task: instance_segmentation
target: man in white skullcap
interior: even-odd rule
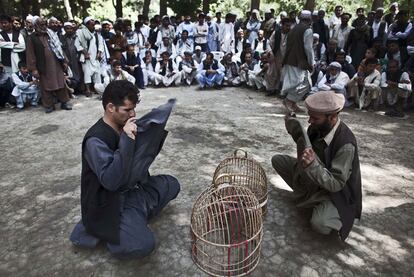
[[[295,26],[288,34],[286,46],[286,52],[282,64],[284,77],[281,95],[286,97],[284,100],[284,105],[288,111],[299,112],[300,109],[296,102],[300,102],[310,90],[311,86],[310,74],[314,69],[313,32],[311,28],[311,12],[307,10],[301,11],[300,19],[300,23]]]
[[[343,94],[345,97],[346,93],[346,86],[350,80],[350,79],[346,73],[341,70],[342,66],[337,62],[331,62],[328,67],[326,73],[321,80],[317,85],[318,90],[323,91],[334,91],[334,92]]]
[[[23,36],[25,41],[26,41],[27,37],[34,32],[33,23],[33,16],[29,14],[26,18],[24,23],[25,23],[24,29],[23,27],[20,31],[20,32]]]
[[[351,130],[339,119],[339,113],[343,108],[345,100],[343,95],[332,92],[318,92],[306,98],[305,103],[308,110],[310,125],[306,133],[297,119],[287,116],[285,122],[287,130],[297,144],[297,158],[279,154],[272,157],[272,165],[277,172],[292,189],[298,207],[312,209],[312,215],[310,221],[311,226],[316,232],[327,235],[332,231],[338,232],[342,240],[346,239],[352,228],[355,218],[361,219],[362,203],[361,181],[357,142]]]
[[[399,11],[399,6],[397,2],[392,2],[389,9],[390,12],[386,15],[385,14],[384,20],[388,25],[389,26],[393,23],[394,23],[395,18]]]
[[[87,17],[83,21],[84,25],[76,31],[76,36],[75,45],[80,56],[80,60],[84,74],[84,81],[86,88],[85,95],[89,98],[92,94],[91,87],[92,83],[97,84],[101,84],[101,64],[100,62],[103,56],[104,50],[103,39],[99,38],[99,34],[95,30],[95,20],[91,17]]]

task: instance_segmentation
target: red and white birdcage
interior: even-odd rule
[[[259,262],[261,245],[263,234],[263,228],[261,208],[257,199],[251,191],[246,187],[224,183],[219,185],[213,185],[202,193],[197,199],[193,207],[191,218],[192,257],[194,261],[202,270],[211,275],[216,276],[242,276],[252,272]]]

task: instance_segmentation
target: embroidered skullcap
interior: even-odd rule
[[[339,93],[335,93],[334,91],[326,91],[322,92],[318,92],[309,96],[305,100],[305,104],[308,110],[313,112],[327,114],[331,114],[336,113],[342,110],[344,106],[345,102],[345,98],[343,94]]]
[[[331,62],[329,65],[329,67],[337,68],[337,69],[341,70],[342,68],[341,64],[337,62],[333,61],[335,62]]]
[[[85,18],[83,22],[85,24],[86,24],[90,21],[95,19],[94,18],[90,16],[89,16]]]
[[[66,22],[62,25],[65,27],[69,27],[67,26],[73,27],[73,24],[70,22]]]
[[[313,36],[313,38],[319,39],[320,37],[321,36],[317,33],[314,33]]]
[[[203,50],[200,48],[202,47],[198,45],[198,46],[195,47],[195,50]]]
[[[312,13],[308,10],[303,10],[300,15],[301,19],[311,19],[311,17]]]
[[[109,20],[104,20],[102,23],[102,25],[111,25],[111,22],[107,21]]]

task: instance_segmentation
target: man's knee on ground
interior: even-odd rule
[[[178,180],[178,179],[173,176],[169,175],[167,175],[169,185],[169,189],[170,193],[168,193],[172,196],[172,200],[173,199],[177,196],[180,191],[180,184]]]
[[[150,255],[155,248],[155,238],[151,231],[146,234],[141,234],[139,239],[121,241],[119,245],[113,248],[109,247],[110,253],[115,257],[123,260],[127,259],[142,258]]]
[[[328,227],[326,220],[321,217],[313,215],[310,222],[311,224],[312,229],[317,232],[324,235],[329,235],[332,230],[332,228]]]
[[[283,165],[282,166],[283,160],[283,155],[278,154],[274,155],[271,159],[272,165],[274,169],[278,172],[279,172]]]

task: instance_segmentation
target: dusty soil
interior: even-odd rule
[[[68,237],[74,225],[80,218],[80,146],[84,133],[102,114],[102,106],[98,100],[84,98],[74,99],[74,111],[55,111],[47,116],[40,107],[19,113],[9,110],[0,110],[0,148],[2,153],[0,171],[0,276],[205,276],[191,260],[190,249],[189,227],[192,204],[198,195],[210,184],[215,167],[236,148],[243,148],[263,165],[269,180],[269,194],[268,211],[264,223],[264,236],[261,261],[251,276],[412,276],[414,254],[414,113],[406,120],[398,120],[371,113],[347,110],[341,114],[342,120],[348,124],[358,139],[363,181],[363,218],[354,227],[345,245],[332,238],[312,233],[308,220],[309,214],[295,208],[290,198],[290,191],[271,166],[270,159],[274,153],[295,154],[295,145],[284,129],[282,104],[279,99],[266,97],[261,93],[238,88],[228,88],[218,91],[198,91],[193,87],[187,88],[149,89],[143,91],[143,100],[136,109],[139,115],[175,96],[178,102],[168,124],[169,134],[163,149],[151,169],[152,174],[167,173],[175,175],[181,182],[182,190],[177,199],[168,205],[161,215],[150,223],[157,239],[157,246],[152,255],[142,260],[119,261],[109,256],[103,244],[94,250],[82,250],[72,246]]]

